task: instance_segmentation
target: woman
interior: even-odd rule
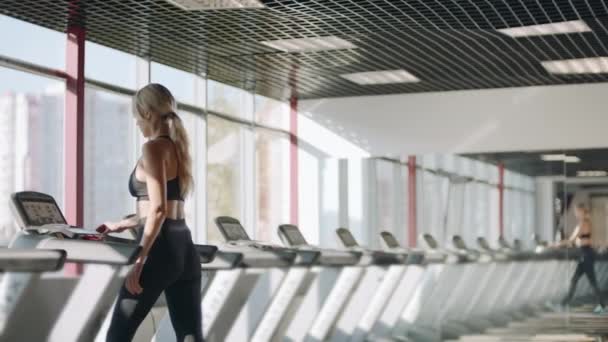
[[[592,230],[591,221],[589,215],[589,211],[584,204],[580,203],[575,206],[575,215],[578,221],[578,225],[568,240],[561,241],[560,245],[573,245],[578,241],[578,246],[580,247],[581,255],[571,281],[569,292],[562,302],[564,306],[568,305],[572,299],[576,290],[577,284],[582,275],[585,273],[599,301],[599,305],[594,310],[595,313],[603,313],[605,305],[603,300],[602,295],[597,283],[594,266],[595,262],[595,253],[592,246]]]
[[[138,228],[139,254],[127,277],[118,297],[107,336],[107,341],[116,342],[131,341],[138,328],[160,295],[164,290],[170,316],[178,341],[202,341],[201,284],[200,263],[184,218],[184,198],[193,187],[191,158],[188,151],[189,144],[186,132],[176,112],[176,103],[168,89],[159,84],[149,84],[136,93],[133,100],[133,113],[141,132],[148,140],[143,146],[143,152],[130,177],[128,190],[137,200],[137,213],[131,217],[115,223],[106,223],[101,227],[107,232],[118,232],[133,228]]]

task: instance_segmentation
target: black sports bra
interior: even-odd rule
[[[137,163],[130,176],[129,181],[129,191],[132,196],[137,198],[137,201],[144,200],[149,200],[148,192],[146,183],[138,180],[136,176]],[[179,179],[180,178],[176,177],[172,179],[167,181],[166,188],[166,192],[167,200],[184,200],[181,194],[179,183]],[[162,138],[171,139],[167,136],[160,136],[157,138]]]
[[[591,238],[591,233],[586,233],[588,234],[583,234],[579,235],[579,238],[582,239],[587,239]]]

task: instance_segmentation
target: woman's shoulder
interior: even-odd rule
[[[143,159],[163,159],[167,152],[171,150],[171,145],[166,143],[161,140],[151,140],[144,143],[142,147],[142,153]]]

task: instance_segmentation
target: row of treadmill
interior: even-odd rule
[[[452,246],[440,247],[430,234],[421,236],[424,249],[402,248],[390,233],[384,232],[379,236],[384,249],[372,250],[359,246],[351,233],[343,228],[336,230],[337,239],[343,247],[338,249],[319,248],[308,244],[298,227],[291,225],[278,226],[278,233],[284,247],[251,240],[238,220],[230,217],[217,217],[216,223],[225,240],[221,245],[197,245],[203,274],[202,303],[204,336],[206,341],[440,341],[504,325],[546,309],[547,303],[559,301],[565,294],[578,256],[576,250],[541,248],[524,250],[501,239],[496,250],[481,237],[475,249],[467,247],[460,237],[454,236]],[[0,341],[104,341],[115,298],[134,259],[137,245],[133,240],[108,236],[103,237],[93,231],[69,226],[54,199],[50,195],[34,192],[20,192],[12,195],[11,204],[15,218],[21,230],[8,248],[0,251]],[[171,342],[176,340],[162,297],[138,331],[135,341]],[[599,284],[605,284],[608,273],[607,258],[600,254],[597,261]],[[582,280],[576,296],[583,297],[591,294],[591,287]],[[66,267],[77,268],[76,272],[65,272]]]

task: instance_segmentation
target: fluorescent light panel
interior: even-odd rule
[[[590,32],[591,30],[589,26],[582,20],[573,20],[575,21],[570,21],[537,25],[506,28],[497,31],[514,38],[521,37],[538,36],[560,34]]]
[[[187,11],[208,10],[232,9],[247,8],[265,8],[264,4],[258,0],[165,0]]]
[[[597,170],[586,170],[584,171],[578,171],[577,174],[578,177],[603,177],[608,176],[608,172],[607,171]]]
[[[566,159],[565,157],[564,162],[569,163],[579,163],[581,161],[580,158],[579,158],[575,156],[566,156]]]
[[[543,161],[562,161],[565,159],[566,155],[564,154],[545,154],[540,156]]]
[[[591,58],[585,58],[564,60],[544,61],[541,62],[542,66],[550,73],[555,74],[593,74],[608,73],[608,57],[593,57]]]
[[[375,71],[346,74],[340,75],[342,77],[352,82],[362,85],[375,85],[382,84],[405,83],[411,83],[420,82],[420,79],[408,72],[402,69],[397,70]]]
[[[581,161],[577,156],[570,156],[563,154],[545,154],[540,156],[543,161],[562,161],[568,163],[577,163]]]
[[[286,52],[300,52],[323,51],[329,50],[350,49],[356,48],[355,44],[335,36],[325,36],[323,37],[300,38],[292,39],[287,39],[267,41],[262,41],[261,43],[272,48]]]

